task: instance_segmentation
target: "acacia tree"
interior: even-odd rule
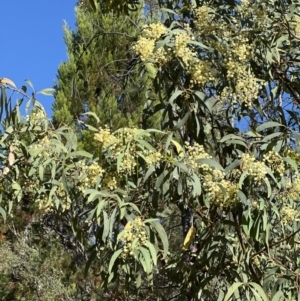
[[[298,1],[209,2],[161,1],[169,7],[162,9],[164,23],[157,22],[145,27],[132,48],[152,80],[152,84],[145,113],[156,116],[162,111],[162,129],[121,128],[113,132],[109,128],[99,127],[101,121],[95,116],[93,141],[97,147],[93,154],[77,150],[77,137],[72,128],[66,127],[49,130],[46,123],[42,126],[29,119],[25,125],[19,122],[18,107],[5,113],[4,132],[0,141],[6,160],[2,176],[2,216],[9,212],[13,202],[21,202],[26,188],[22,184],[22,178],[28,178],[37,186],[30,198],[44,210],[62,216],[69,213],[74,233],[83,246],[89,228],[96,225],[95,244],[85,255],[89,258],[87,268],[99,257],[100,264],[101,285],[104,291],[119,287],[122,300],[136,298],[131,290],[134,284],[142,297],[153,288],[151,297],[163,299],[228,300],[234,297],[243,300],[293,300],[299,293],[299,163],[298,76],[299,28]],[[168,236],[167,209],[176,207],[183,217],[182,251],[174,242],[174,237]],[[101,1],[102,11],[114,10],[120,14],[141,6],[119,2]],[[2,83],[2,110],[9,110],[5,93],[6,86]],[[29,131],[32,140],[30,145],[24,143],[20,132]],[[250,129],[243,132],[243,123],[249,121]],[[97,12],[100,8],[94,0],[92,4]]]

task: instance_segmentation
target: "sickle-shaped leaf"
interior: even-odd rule
[[[15,88],[17,88],[14,82],[11,80],[7,78],[3,77],[4,78],[0,78],[0,84],[4,84],[12,86]]]
[[[50,88],[46,88],[36,93],[37,94],[42,94],[48,96],[52,96],[54,94],[55,90],[56,89]]]
[[[118,250],[113,254],[109,263],[108,272],[111,273],[116,260],[120,255],[123,251],[123,249],[120,249]]]
[[[233,294],[239,287],[243,285],[243,283],[241,282],[236,282],[238,283],[234,283],[228,290],[227,295],[226,293],[224,300],[222,301],[228,301]]]

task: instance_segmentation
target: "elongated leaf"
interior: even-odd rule
[[[170,9],[166,8],[161,8],[160,10],[164,12],[171,13],[171,14],[178,15],[176,12]]]
[[[176,166],[183,171],[187,173],[188,173],[188,169],[186,165],[185,164],[180,162],[174,161],[172,164]]]
[[[33,91],[35,91],[34,87],[32,83],[29,79],[25,79],[25,82],[31,87]]]
[[[156,150],[151,144],[144,140],[139,139],[135,139],[135,141],[139,143],[139,144],[147,149],[152,151],[156,151]]]
[[[185,125],[187,121],[191,114],[191,113],[189,110],[182,119],[178,122],[174,128],[175,129],[179,129],[184,125]]]
[[[228,145],[232,144],[235,145],[241,145],[246,148],[247,148],[247,145],[244,141],[236,139],[230,139],[232,140],[227,140],[226,143]]]
[[[261,286],[254,282],[250,282],[249,285],[252,286],[259,295],[263,301],[269,301],[268,297],[267,296],[263,290]]]
[[[283,292],[281,291],[277,291],[275,295],[272,297],[272,301],[280,301],[285,299],[284,296]]]
[[[155,173],[155,166],[153,165],[151,166],[150,166],[146,173],[144,177],[144,182],[148,181],[147,180],[151,175],[151,173],[152,175],[154,171]]]
[[[268,128],[277,127],[282,127],[283,125],[277,122],[271,121],[267,121],[269,122],[266,122],[260,125],[256,128],[256,131],[259,132],[264,130]]]
[[[196,90],[192,90],[192,93],[196,95],[201,101],[204,101],[206,97],[206,94],[200,91]]]
[[[203,159],[199,159],[195,161],[198,163],[206,164],[214,168],[218,169],[222,171],[224,171],[224,169],[219,163],[212,159],[204,158]]]
[[[173,139],[171,141],[174,145],[176,148],[177,152],[180,157],[183,157],[184,156],[183,152],[184,152],[182,147],[178,142]]]
[[[149,241],[147,240],[146,239],[145,243],[149,250],[151,255],[154,266],[158,265],[157,264],[157,252],[154,245]]]
[[[111,214],[111,215],[109,219],[110,223],[109,224],[109,233],[111,240],[112,238],[113,232],[113,228],[116,222],[116,217],[118,210],[116,206]]]
[[[230,140],[234,139],[235,140],[240,140],[244,141],[243,137],[233,134],[227,134],[229,135],[225,135],[222,139],[221,138],[219,142],[221,142],[222,143],[227,141]]]
[[[184,92],[180,90],[176,90],[172,95],[169,100],[169,103],[172,105],[174,105],[174,100]]]
[[[167,258],[166,257],[168,253],[169,247],[169,243],[167,235],[164,228],[163,227],[158,221],[154,221],[150,222],[152,227],[156,230],[159,237],[162,242],[164,250],[163,257],[163,258]]]
[[[194,239],[196,232],[196,228],[193,226],[192,225],[188,231],[183,244],[183,250],[186,251],[187,251]]]
[[[48,96],[53,96],[55,92],[55,89],[51,88],[46,88],[44,89],[39,91],[35,94],[42,94]]]
[[[192,44],[200,47],[204,49],[206,49],[212,51],[213,49],[207,46],[200,42],[194,40],[190,40],[188,43],[188,44]]]
[[[283,157],[285,158],[281,158],[286,162],[296,171],[298,171],[298,167],[299,168],[296,163],[295,161],[288,157]]]
[[[144,271],[148,274],[152,272],[151,263],[152,259],[151,261],[149,250],[143,247],[139,247],[138,249],[141,253],[143,255],[144,261],[142,260],[141,256],[139,256],[140,260],[144,268]]]
[[[71,152],[67,155],[65,159],[78,157],[85,157],[91,159],[93,157],[92,154],[89,153],[85,151],[81,150],[82,151],[77,151]]]
[[[166,170],[164,170],[159,176],[156,181],[155,184],[155,188],[158,189],[159,189],[164,182],[165,182],[165,178],[167,177],[169,172]]]
[[[199,196],[201,195],[202,191],[201,183],[200,180],[199,176],[195,173],[193,171],[192,178],[193,182],[192,186],[193,184],[193,189],[192,194],[194,197]]]
[[[84,115],[91,116],[95,118],[97,123],[101,122],[100,121],[99,117],[93,112],[85,112]]]
[[[241,286],[244,284],[241,282],[236,282],[238,283],[234,283],[228,290],[227,294],[225,296],[223,301],[228,301],[236,290]]]
[[[42,182],[44,179],[44,169],[43,165],[40,165],[39,168],[39,177]]]
[[[15,88],[17,88],[14,82],[11,80],[7,78],[3,77],[4,78],[0,78],[0,84],[10,85]]]
[[[2,216],[5,223],[6,221],[6,216],[7,218],[6,212],[1,206],[0,209],[0,213]]]
[[[97,251],[95,250],[93,250],[85,266],[84,272],[84,276],[87,277],[89,269],[91,265],[94,261],[97,255]]]
[[[174,132],[170,132],[172,133],[169,133],[165,144],[165,150],[168,150],[170,143],[172,140],[172,138],[174,134]]]
[[[239,187],[241,190],[244,182],[244,181],[248,175],[247,172],[243,172],[240,178],[239,183]]]
[[[109,263],[108,272],[111,273],[114,266],[116,260],[120,255],[123,251],[123,249],[118,249],[120,250],[115,251],[111,258]]]
[[[264,181],[267,187],[268,199],[270,197],[272,193],[272,189],[269,181],[268,178],[267,179],[265,176]]]
[[[264,137],[261,141],[266,142],[271,140],[282,135],[282,132],[277,132],[270,134]]]
[[[102,241],[105,242],[106,242],[107,237],[109,233],[109,219],[107,214],[106,211],[103,211],[103,226]]]
[[[228,173],[235,168],[241,165],[241,160],[239,159],[234,160],[232,163],[230,163],[225,169],[225,173]]]

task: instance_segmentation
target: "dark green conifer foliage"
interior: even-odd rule
[[[97,126],[109,126],[112,130],[129,125],[139,127],[145,100],[145,85],[140,84],[145,81],[145,76],[140,74],[136,59],[130,50],[130,46],[141,29],[145,17],[134,12],[128,16],[116,16],[112,14],[103,14],[99,11],[94,11],[83,0],[76,7],[76,31],[64,25],[65,40],[69,60],[59,66],[56,86],[57,90],[53,107],[53,120],[55,125],[77,123],[75,122],[82,119],[82,114],[88,111],[95,112],[100,118],[100,122]],[[91,134],[87,131],[82,131],[82,127],[77,128],[84,144]]]

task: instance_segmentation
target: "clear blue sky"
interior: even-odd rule
[[[66,49],[63,39],[63,32],[62,28],[64,19],[71,27],[75,28],[75,17],[74,8],[77,0],[70,0],[0,0],[1,13],[0,20],[1,31],[0,46],[0,77],[7,77],[16,83],[18,88],[25,84],[24,79],[30,79],[37,91],[46,88],[52,87],[56,77],[58,67],[60,63],[67,60]],[[36,98],[44,105],[48,115],[52,115],[51,107],[54,98],[40,95]]]

